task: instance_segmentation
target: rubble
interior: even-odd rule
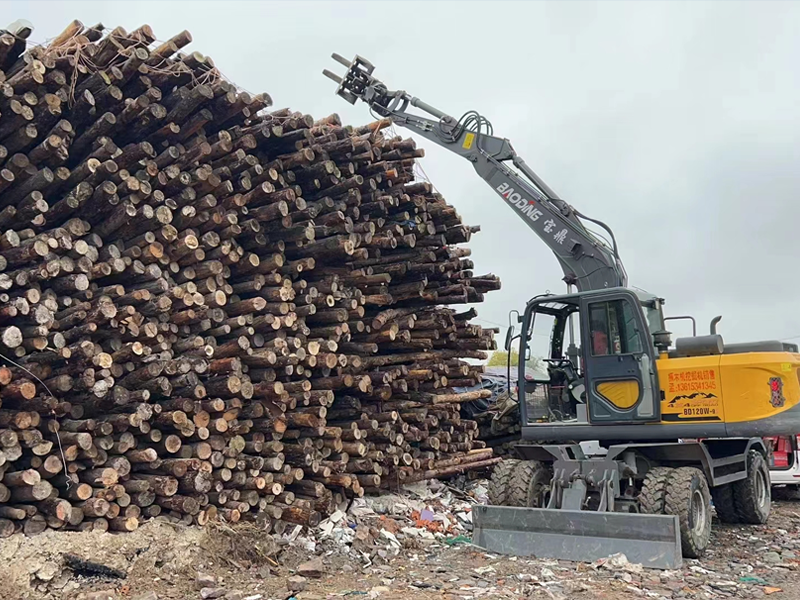
[[[52,531],[30,539],[15,537],[0,542],[0,597],[51,600],[182,600],[186,599],[257,600],[358,600],[394,600],[411,596],[425,600],[541,600],[623,600],[637,598],[657,600],[786,599],[800,598],[800,504],[777,502],[766,526],[733,526],[715,523],[712,546],[704,560],[686,560],[681,569],[669,571],[646,569],[619,553],[591,564],[490,554],[471,544],[471,516],[473,504],[485,502],[486,484],[463,477],[445,483],[438,481],[415,484],[388,496],[365,497],[341,504],[317,529],[288,531],[279,537],[253,531],[240,524],[228,530],[202,530],[151,523],[126,536],[89,532],[58,536]],[[84,561],[124,572],[126,579],[113,579],[105,575],[83,575],[64,567],[63,554],[76,552]],[[768,553],[777,553],[779,562],[769,562]]]
[[[308,579],[304,577],[300,576],[293,576],[288,578],[287,583],[287,587],[289,591],[294,592],[300,592],[306,589]]]
[[[321,558],[317,557],[298,566],[297,572],[304,577],[320,578],[325,572],[325,567]]]
[[[200,589],[209,587],[213,587],[217,581],[215,576],[207,573],[198,572],[195,579],[197,588]]]

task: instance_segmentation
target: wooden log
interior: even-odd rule
[[[43,500],[50,496],[53,490],[52,485],[47,481],[43,480],[29,486],[10,488],[11,494],[10,500],[14,502],[31,502]]]

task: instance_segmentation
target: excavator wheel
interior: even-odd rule
[[[771,493],[772,499],[783,501],[795,501],[800,500],[800,489],[798,486],[790,485],[778,487],[773,487]]]
[[[704,552],[710,541],[711,531],[711,520],[710,493],[708,483],[702,470],[694,467],[681,467],[670,470],[666,483],[665,506],[665,513],[678,516],[679,522],[682,552],[684,557],[691,558],[699,558]]]
[[[733,495],[736,512],[741,522],[751,524],[762,524],[766,523],[770,513],[771,497],[771,489],[769,469],[764,457],[758,450],[750,450],[747,459],[747,475],[745,479],[733,483]]]
[[[546,508],[547,494],[549,492],[552,478],[552,473],[545,464],[538,461],[526,460],[520,461],[514,470],[511,478],[507,500],[507,505],[512,506],[536,508]]]
[[[722,523],[734,524],[739,522],[739,517],[735,506],[733,484],[726,484],[712,488],[711,492],[714,506],[717,516]]]
[[[488,500],[490,505],[495,505],[500,506],[507,505],[508,498],[515,469],[521,461],[517,459],[512,459],[506,458],[495,466],[488,485]]]
[[[649,470],[645,477],[641,491],[638,498],[641,512],[651,514],[665,514],[665,503],[667,488],[667,482],[669,475],[673,469],[666,467],[654,467]]]

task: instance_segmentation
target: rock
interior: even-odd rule
[[[219,588],[205,587],[200,590],[201,599],[206,600],[211,600],[215,599],[220,598],[226,595],[227,591],[225,588]]]
[[[334,529],[336,524],[329,520],[324,520],[318,527],[321,539],[327,537],[331,535]]]
[[[159,600],[158,596],[155,592],[151,591],[144,594],[138,595],[132,598],[132,600]]]
[[[371,539],[370,531],[368,526],[363,525],[358,525],[355,531],[355,536],[359,541],[366,542]]]
[[[643,565],[636,563],[630,563],[625,554],[618,553],[605,558],[601,559],[593,563],[593,568],[598,569],[602,568],[614,571],[622,571],[630,573],[639,574],[643,573]]]
[[[342,511],[337,509],[329,518],[332,522],[337,523],[343,520],[346,516],[346,514]]]
[[[395,535],[389,531],[385,529],[380,531],[380,536],[385,539],[389,541],[390,545],[392,545],[399,549],[401,545]]]
[[[321,557],[317,557],[302,564],[297,568],[297,573],[305,577],[319,578],[325,573],[325,567]]]
[[[118,596],[116,594],[114,590],[101,590],[103,591],[88,592],[84,594],[79,595],[78,598],[80,600],[118,600]]]
[[[287,589],[291,592],[300,592],[305,590],[308,582],[308,578],[301,576],[292,576],[287,579]]]
[[[52,561],[46,561],[36,572],[36,578],[42,581],[50,581],[57,575],[61,572],[61,567],[56,563]]]
[[[198,572],[196,575],[195,583],[198,589],[213,587],[217,581],[215,576],[207,573]]]
[[[371,599],[377,598],[379,596],[384,593],[387,593],[391,591],[389,587],[383,586],[376,586],[371,588],[368,594]]]
[[[734,591],[738,586],[736,582],[730,581],[719,581],[710,583],[711,587],[719,589],[726,591]]]
[[[762,558],[763,558],[764,562],[771,563],[777,563],[781,562],[781,556],[777,552],[771,551],[765,553]]]
[[[411,527],[403,527],[400,532],[405,535],[411,537],[419,537],[423,530],[417,528]]]
[[[73,573],[69,570],[62,569],[58,576],[47,585],[52,590],[62,590],[67,587],[73,577]]]
[[[80,589],[80,583],[73,581],[69,581],[64,587],[63,585],[62,594],[65,597],[67,597],[67,594],[74,592]]]
[[[793,552],[789,551],[783,551],[781,555],[783,560],[789,560],[796,559],[797,555]]]

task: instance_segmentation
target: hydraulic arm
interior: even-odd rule
[[[627,276],[618,254],[612,230],[602,222],[586,217],[563,200],[516,154],[509,140],[493,136],[491,123],[475,111],[468,112],[458,120],[403,91],[391,91],[381,82],[372,76],[374,66],[358,55],[350,62],[336,53],[334,59],[348,68],[343,79],[325,69],[324,74],[338,83],[337,93],[353,105],[360,98],[377,114],[386,117],[470,161],[478,174],[553,251],[562,267],[565,281],[581,291],[627,286]],[[586,228],[582,219],[604,228],[611,240],[610,244],[605,243]],[[409,113],[409,107],[416,107],[422,114]]]

